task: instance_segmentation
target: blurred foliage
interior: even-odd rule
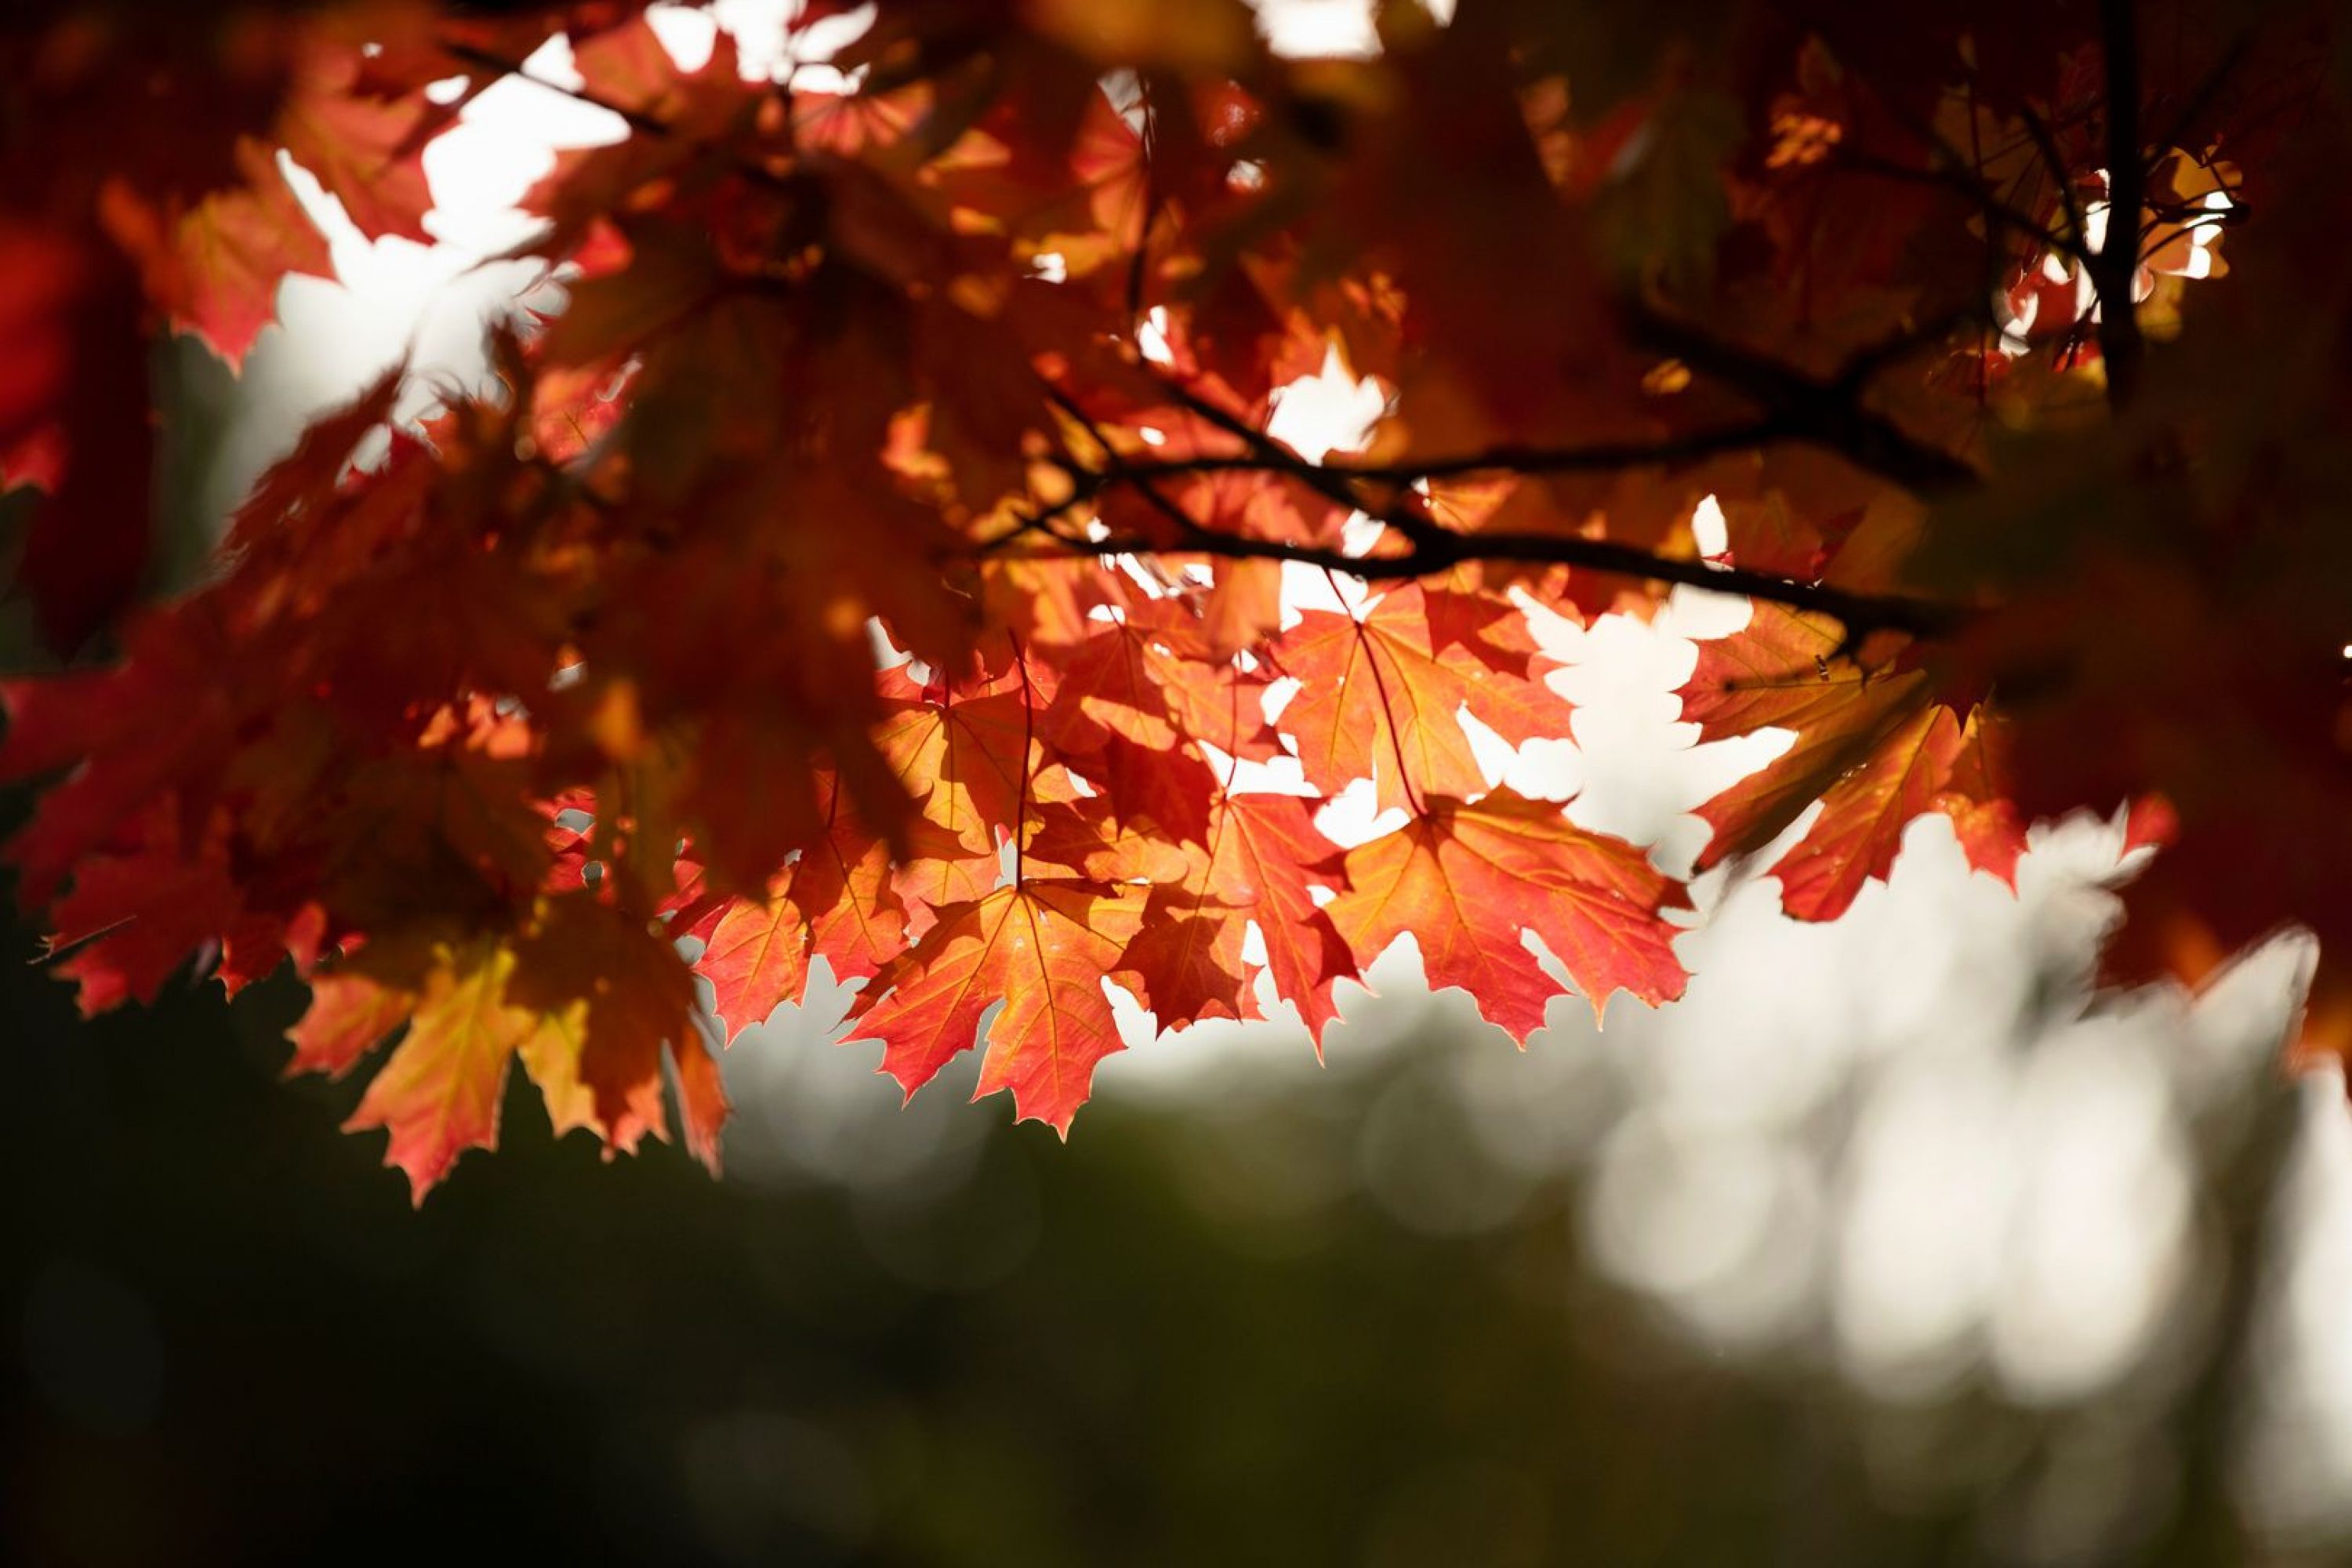
[[[251,411],[234,372],[194,336],[177,333],[159,340],[150,359],[151,379],[157,402],[158,475],[148,548],[146,590],[161,596],[194,588],[211,569],[226,508],[224,498],[240,494],[254,475],[238,469],[230,436]],[[33,604],[25,595],[0,595],[0,672],[53,668],[58,662],[37,629]],[[12,582],[36,504],[36,490],[20,486],[0,498],[0,582]]]
[[[1803,1366],[1710,1364],[1590,1272],[1570,1191],[1547,1189],[1507,1224],[1464,1237],[1415,1234],[1349,1182],[1306,1208],[1252,1191],[1276,1167],[1345,1160],[1363,1109],[1339,1094],[1220,1119],[1108,1103],[1067,1147],[970,1106],[992,1127],[968,1177],[941,1192],[711,1180],[671,1146],[606,1164],[587,1138],[552,1142],[534,1095],[509,1095],[509,1148],[415,1210],[374,1141],[335,1131],[359,1086],[277,1080],[299,991],[274,983],[226,1007],[211,987],[182,985],[156,1006],[80,1024],[19,927],[0,967],[15,1081],[5,1103],[8,1205],[0,1279],[7,1313],[5,1552],[17,1562],[106,1563],[556,1558],[678,1562],[1612,1563],[2234,1561],[2242,1554],[2193,1429],[2150,1432],[2128,1405],[2023,1414],[1975,1393],[1932,1409],[1876,1407]],[[1406,1070],[1468,1043],[1432,1037],[1398,1055]],[[2228,1411],[2190,1398],[2179,1406],[2218,1433]]]

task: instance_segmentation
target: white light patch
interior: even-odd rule
[[[1295,58],[1369,58],[1380,55],[1381,45],[1370,0],[1254,0],[1259,29],[1273,54]]]
[[[1847,1207],[1831,1300],[1840,1350],[1851,1375],[1888,1398],[1925,1397],[1948,1388],[1973,1362],[1976,1336],[1999,1279],[2013,1173],[2008,1159],[2011,1079],[2005,1064],[1989,1056],[1944,1054],[1906,1062],[1871,1098],[1857,1131],[1849,1169],[1854,1188]]]
[[[1717,498],[1710,492],[1697,502],[1691,520],[1692,531],[1698,555],[1711,562],[1728,553],[1727,520]]]
[[[1138,350],[1148,363],[1164,367],[1173,364],[1173,352],[1166,338],[1169,319],[1165,307],[1154,306],[1147,312],[1145,321],[1137,328],[1136,340]]]
[[[1375,380],[1350,376],[1334,348],[1328,348],[1317,374],[1290,382],[1274,392],[1266,429],[1269,436],[1291,447],[1307,461],[1319,461],[1332,452],[1360,450],[1387,405],[1387,395]]]
[[[2189,1210],[2187,1151],[2158,1060],[2116,1026],[2087,1024],[2042,1044],[2022,1066],[2015,1142],[2021,1185],[2004,1247],[2002,1275],[1988,1323],[1993,1365],[2011,1392],[2028,1403],[2047,1404],[2079,1398],[2110,1383],[2131,1366],[2160,1322],[2182,1259]]]
[[[1315,815],[1315,826],[1341,848],[1351,848],[1404,826],[1412,818],[1402,807],[1378,808],[1376,786],[1371,779],[1357,779],[1332,798]]]
[[[680,69],[690,72],[701,70],[709,63],[720,25],[710,11],[677,5],[662,4],[650,6],[645,14],[646,22],[665,49]]]

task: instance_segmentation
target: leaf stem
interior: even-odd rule
[[[1426,816],[1425,806],[1414,784],[1410,769],[1406,765],[1402,742],[1385,679],[1380,665],[1378,653],[1365,635],[1361,619],[1350,609],[1349,616],[1358,647],[1371,675],[1382,711],[1383,723],[1398,769],[1400,783],[1416,817]],[[1328,565],[1323,572],[1335,595],[1342,597],[1335,572]]]
[[[2078,194],[2050,123],[2031,103],[2021,105],[2020,112],[2037,148],[2037,153],[2054,183],[2066,219],[2065,234],[2077,254],[2087,249],[2086,228]]]
[[[1028,828],[1028,810],[1034,764],[1034,691],[1023,645],[1017,633],[1007,632],[1020,675],[1024,703],[1024,723],[1022,769],[1013,833],[1015,858],[1013,884],[1016,891],[1025,884],[1025,840]]]

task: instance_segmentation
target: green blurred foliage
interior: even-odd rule
[[[1001,1104],[960,1109],[993,1125],[969,1178],[934,1193],[710,1179],[669,1146],[608,1163],[583,1136],[553,1142],[532,1095],[510,1095],[501,1156],[472,1159],[418,1212],[374,1137],[336,1131],[359,1087],[278,1078],[299,990],[281,980],[224,1006],[215,987],[188,982],[154,1007],[80,1023],[19,925],[0,964],[8,1067],[0,1310],[5,1317],[5,1552],[16,1562],[98,1563],[521,1560],[928,1563],[1801,1563],[2011,1561],[2021,1512],[2045,1504],[2063,1423],[1975,1398],[1939,1412],[1875,1410],[1816,1372],[1697,1357],[1589,1271],[1570,1190],[1547,1188],[1510,1223],[1462,1238],[1415,1234],[1349,1184],[1306,1207],[1253,1190],[1254,1173],[1349,1159],[1356,1095],[1222,1119],[1105,1103],[1069,1144],[1002,1124]],[[2212,1494],[2175,1467],[2136,1475],[2125,1444],[2126,1522],[2067,1561],[2231,1561],[2238,1550]]]

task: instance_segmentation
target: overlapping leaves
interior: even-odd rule
[[[1984,698],[2046,677],[2113,690],[2098,647],[2012,619],[1945,657],[1962,618],[1897,592],[1916,541],[2037,417],[2073,430],[2119,332],[2084,295],[2084,196],[2106,168],[2073,46],[2014,50],[2009,30],[1845,5],[1812,30],[1563,20],[1559,6],[1383,7],[1377,59],[1278,61],[1231,0],[1015,5],[888,0],[828,81],[746,79],[730,38],[682,69],[636,5],[598,3],[487,21],[406,0],[352,0],[93,35],[47,7],[6,36],[14,117],[101,149],[78,164],[11,142],[0,212],[0,475],[44,490],[18,574],[60,641],[108,628],[119,658],[6,687],[0,774],[51,781],[10,855],[90,1009],[152,995],[193,954],[236,987],[289,961],[313,987],[294,1065],[340,1074],[390,1041],[357,1110],[421,1194],[495,1132],[501,1089],[520,1061],[555,1121],[626,1149],[671,1128],[712,1162],[725,1107],[713,1047],[803,995],[816,964],[859,984],[850,1023],[909,1092],[973,1049],[982,1089],[1065,1131],[1118,1035],[1113,987],[1172,1031],[1286,1003],[1320,1041],[1350,981],[1398,940],[1522,1042],[1559,993],[1671,1000],[1683,889],[1643,854],[1496,781],[1493,746],[1568,735],[1569,711],[1509,589],[1576,611],[1654,606],[1663,581],[1705,584],[1693,509],[1718,498],[1734,585],[1766,594],[1744,632],[1705,646],[1683,701],[1706,740],[1789,731],[1787,751],[1713,802],[1702,870],[1809,826],[1771,867],[1792,914],[1832,919],[1892,866],[1906,824],[1940,812],[1980,868],[2008,876],[2021,847],[2010,725]],[[274,152],[282,147],[372,236],[426,236],[423,148],[462,103],[562,31],[583,99],[620,116],[626,138],[563,154],[526,199],[570,309],[492,337],[498,384],[348,468],[394,405],[396,374],[317,426],[253,494],[203,586],[133,614],[150,484],[142,310],[237,358],[288,275],[326,264]],[[2166,329],[2239,188],[2202,123],[2179,122],[2145,224]],[[1317,464],[1271,434],[1285,387],[1329,363],[1377,380],[1384,405],[1360,460]],[[2022,501],[1979,532],[2031,566],[2081,532]],[[2207,821],[2220,795],[2161,728],[2126,733]],[[2186,437],[2126,427],[2125,489],[2168,468]],[[1343,609],[1297,607],[1293,567],[1360,575]],[[1328,810],[1346,795],[1402,823],[1343,848]],[[2173,486],[2159,536],[2197,538]],[[2136,604],[2178,584],[2123,574]]]

